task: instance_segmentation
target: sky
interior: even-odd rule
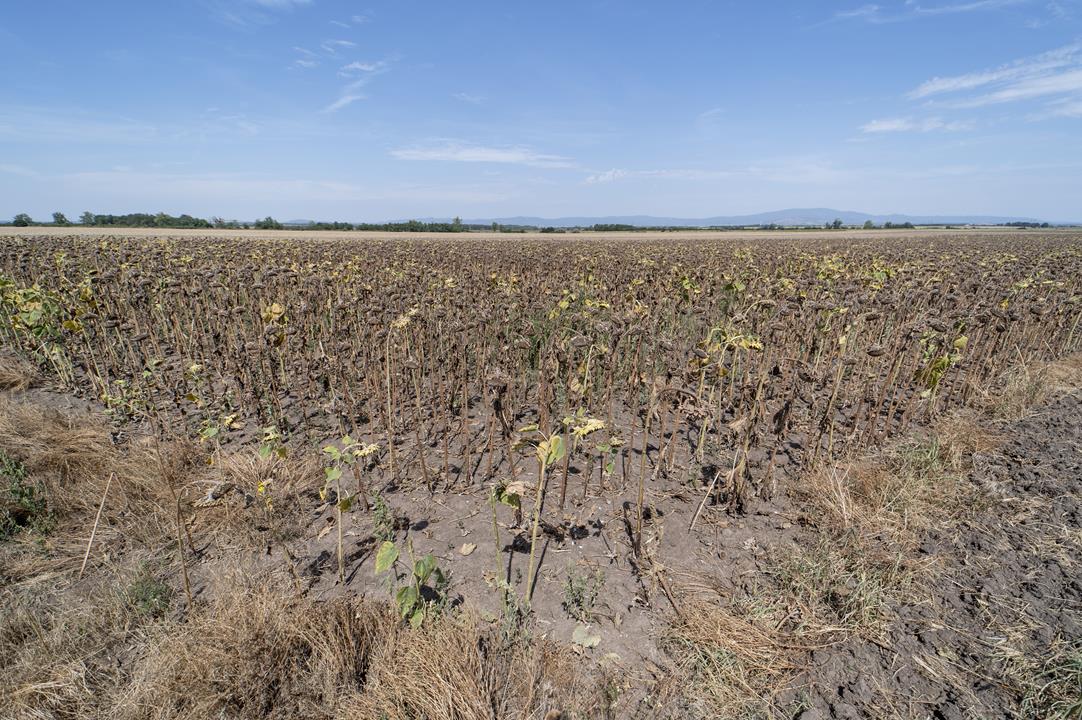
[[[204,217],[377,221],[423,217],[594,216],[640,214],[694,218],[796,207],[824,207],[873,213],[1018,215],[1053,221],[1082,221],[1082,0],[928,0],[735,2],[724,0],[473,0],[462,2],[415,0],[29,0],[0,3],[0,218],[24,212],[43,220],[53,213],[185,212]]]

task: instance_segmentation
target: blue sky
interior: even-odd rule
[[[430,2],[419,0],[39,0],[0,5],[0,214],[153,211],[246,218],[374,220],[459,215],[464,217],[647,214],[692,217],[818,206],[871,212],[1009,214],[1082,221],[1082,0],[881,0],[877,2],[760,2],[623,0]]]

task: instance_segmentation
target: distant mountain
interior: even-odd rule
[[[945,216],[893,214],[879,215],[825,208],[788,209],[745,215],[692,218],[663,217],[643,215],[622,216],[546,218],[525,216],[485,219],[472,219],[463,221],[472,224],[489,224],[493,222],[506,225],[518,225],[564,227],[588,227],[597,224],[622,224],[640,226],[696,227],[723,226],[753,226],[774,224],[789,226],[815,225],[820,226],[839,218],[845,225],[862,225],[869,220],[878,225],[888,222],[899,224],[908,222],[915,225],[962,224],[992,225],[1013,222],[1040,222],[1034,218],[1006,216],[961,215]]]

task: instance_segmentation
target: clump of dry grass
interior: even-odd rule
[[[208,607],[154,639],[140,663],[118,713],[121,718],[200,718],[213,717],[256,718],[335,717],[343,700],[363,688],[371,661],[397,620],[383,607],[341,599],[319,604],[263,588],[248,592],[235,588],[218,596]]]
[[[41,379],[39,370],[28,362],[7,352],[0,352],[0,391],[20,391],[25,390],[37,384]]]
[[[781,627],[785,617],[775,609],[755,602],[711,602],[698,598],[685,603],[681,616],[673,620],[662,642],[678,666],[676,693],[684,696],[696,716],[733,718],[737,720],[772,716],[774,695],[781,690],[792,676],[793,637]]]
[[[0,399],[0,448],[19,459],[32,471],[84,474],[108,462],[114,454],[111,440],[105,426],[87,419],[75,420],[60,413],[40,406]]]
[[[910,545],[920,532],[973,511],[976,491],[966,479],[974,454],[987,452],[998,445],[999,439],[972,413],[957,413],[940,420],[924,434],[906,439],[875,454],[859,457],[847,462],[820,465],[812,469],[793,486],[792,494],[807,505],[809,517],[818,528],[838,533],[853,531],[865,537],[889,537],[892,541]]]
[[[1030,363],[1020,360],[1009,367],[1004,373],[994,392],[986,393],[982,403],[995,417],[1011,420],[1023,417],[1033,408],[1045,402],[1048,398],[1057,393],[1074,391],[1082,387],[1082,354],[1076,353],[1057,360],[1043,363]]]
[[[344,597],[319,603],[268,587],[221,589],[212,602],[183,619],[146,609],[140,576],[128,572],[111,593],[100,589],[75,601],[75,593],[48,597],[50,602],[65,601],[63,607],[41,601],[28,591],[8,599],[0,626],[0,697],[17,717],[113,717],[119,720],[192,719],[214,717],[269,720],[298,718],[499,720],[508,717],[600,717],[607,701],[590,673],[583,673],[578,658],[546,641],[503,643],[498,633],[469,614],[439,617],[418,630],[406,627],[387,604]]]
[[[798,636],[838,642],[853,633],[862,637],[877,637],[892,618],[892,607],[913,597],[921,572],[927,566],[912,560],[896,548],[869,543],[851,535],[822,535],[814,544],[793,548],[787,553],[774,553],[768,572],[775,581],[776,589],[790,608],[790,619]]]
[[[397,624],[373,665],[365,689],[348,704],[350,717],[363,718],[379,717],[394,720],[451,718],[496,720],[508,717],[538,718],[547,717],[605,717],[608,702],[592,673],[583,671],[582,661],[569,650],[537,637],[508,643],[495,629],[486,627],[468,612],[458,617],[445,617],[420,634]]]
[[[144,640],[147,626],[158,623],[160,614],[139,606],[148,596],[151,581],[164,588],[160,581],[147,574],[147,563],[157,564],[153,558],[141,552],[129,556],[93,581],[73,587],[49,573],[0,591],[0,704],[8,718],[95,718],[108,716],[116,696],[129,680],[133,654]]]
[[[309,454],[282,458],[275,455],[264,457],[253,451],[245,449],[222,456],[219,464],[196,476],[190,484],[185,497],[196,506],[207,505],[195,511],[197,526],[216,534],[220,540],[228,539],[249,547],[265,545],[267,541],[280,542],[298,537],[306,528],[307,511],[323,478],[320,459]],[[221,496],[216,500],[205,502],[210,495]],[[265,529],[257,532],[256,526]]]

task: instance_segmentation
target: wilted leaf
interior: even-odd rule
[[[430,553],[414,563],[413,573],[422,583],[426,581],[436,567],[436,560]]]
[[[376,558],[375,569],[377,574],[385,572],[392,567],[394,563],[398,558],[399,552],[395,544],[389,541],[384,541],[377,552]]]
[[[396,600],[401,617],[405,618],[411,614],[419,599],[418,591],[414,585],[410,584],[399,589],[396,594]]]
[[[599,634],[592,630],[587,626],[583,624],[579,624],[572,633],[572,642],[585,648],[593,648],[599,645],[601,638]]]

